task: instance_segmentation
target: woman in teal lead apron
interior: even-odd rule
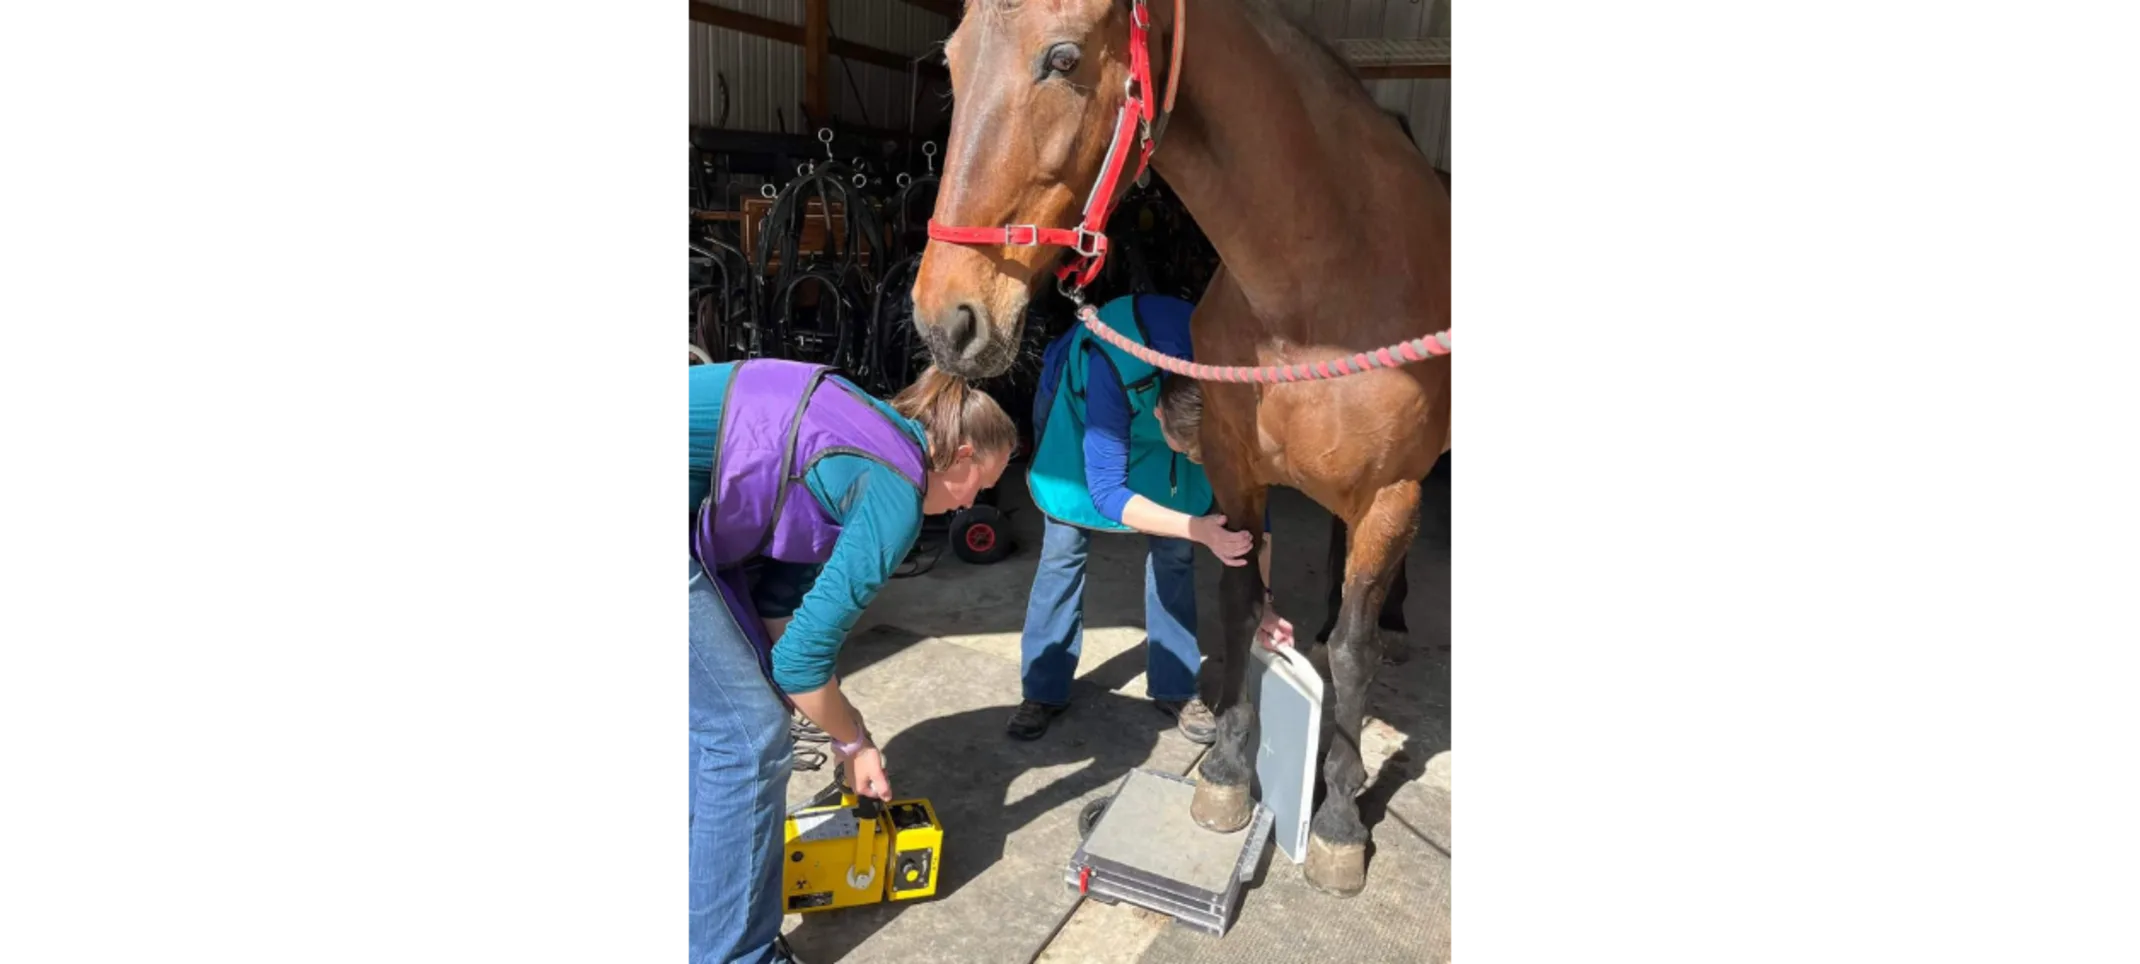
[[[1091,533],[1142,532],[1148,537],[1145,583],[1148,695],[1161,710],[1177,717],[1184,736],[1202,744],[1213,742],[1216,722],[1196,694],[1200,655],[1196,639],[1193,544],[1205,544],[1225,565],[1242,565],[1253,541],[1248,533],[1227,531],[1224,516],[1214,515],[1212,490],[1199,464],[1169,446],[1153,413],[1162,373],[1092,335],[1080,324],[1048,348],[1035,407],[1036,443],[1028,478],[1029,493],[1044,516],[1045,531],[1021,642],[1023,700],[1006,727],[1016,739],[1037,739],[1067,706],[1082,643],[1084,573]],[[1188,301],[1142,294],[1113,300],[1100,309],[1101,319],[1117,331],[1174,358],[1191,358]]]

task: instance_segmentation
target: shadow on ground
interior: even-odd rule
[[[1143,650],[1131,649],[1096,667],[1073,687],[1073,706],[1036,742],[1012,741],[1002,730],[1015,705],[1017,666],[944,642],[901,639],[908,634],[879,634],[857,640],[856,662],[869,670],[852,672],[850,688],[873,724],[898,727],[883,747],[896,797],[928,797],[946,829],[937,895],[930,899],[799,916],[788,936],[798,955],[810,961],[1021,961],[1031,957],[1076,899],[1061,881],[1065,864],[1076,843],[1076,812],[1086,802],[1111,792],[1124,774],[1140,765],[1184,769],[1199,749],[1171,731],[1171,720],[1143,700],[1123,696],[1104,683],[1141,672]],[[806,794],[830,781],[830,767],[817,776],[799,775]]]

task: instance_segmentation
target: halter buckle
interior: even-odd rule
[[[1031,247],[1039,244],[1039,229],[1036,224],[1024,224],[1020,225],[1008,225],[1004,226],[1006,245]],[[1027,238],[1023,241],[1018,240],[1017,231],[1027,232]]]
[[[1148,4],[1143,0],[1133,0],[1132,9],[1132,24],[1141,29],[1148,29],[1151,25]]]
[[[1076,229],[1076,242],[1074,249],[1080,255],[1087,258],[1095,258],[1101,254],[1106,240],[1104,233],[1089,230],[1080,224]]]

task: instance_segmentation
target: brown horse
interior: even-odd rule
[[[1152,164],[1183,201],[1224,261],[1192,315],[1195,361],[1220,365],[1271,365],[1330,360],[1449,328],[1449,196],[1429,164],[1337,59],[1259,0],[1165,0],[1152,4],[1151,74],[1163,77],[1171,40],[1185,37],[1172,113],[1164,120]],[[1449,442],[1450,362],[1444,358],[1332,380],[1276,385],[1207,382],[1200,448],[1221,512],[1241,524],[1263,518],[1268,485],[1294,486],[1333,512],[1350,529],[1337,627],[1330,641],[1338,730],[1324,768],[1328,793],[1313,819],[1306,878],[1328,892],[1351,896],[1364,886],[1368,836],[1354,802],[1366,779],[1359,748],[1368,690],[1382,647],[1375,616],[1417,528],[1421,483]],[[967,0],[965,14],[945,49],[957,98],[934,219],[944,225],[1069,227],[1101,174],[1130,85],[1133,0]],[[1027,301],[1061,250],[1031,243],[977,243],[929,244],[914,289],[916,323],[938,366],[971,379],[996,376],[1012,364]],[[1201,764],[1193,814],[1207,828],[1231,832],[1250,819],[1254,716],[1244,699],[1247,652],[1265,599],[1256,566],[1227,567],[1221,583],[1222,652],[1205,654],[1222,668],[1218,740]]]

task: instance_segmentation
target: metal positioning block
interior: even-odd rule
[[[1065,882],[1084,893],[1131,904],[1171,916],[1184,924],[1220,937],[1230,926],[1247,882],[1252,879],[1272,829],[1271,811],[1257,803],[1247,827],[1232,834],[1218,834],[1198,826],[1189,814],[1195,784],[1184,776],[1139,768],[1126,775],[1067,864]]]

